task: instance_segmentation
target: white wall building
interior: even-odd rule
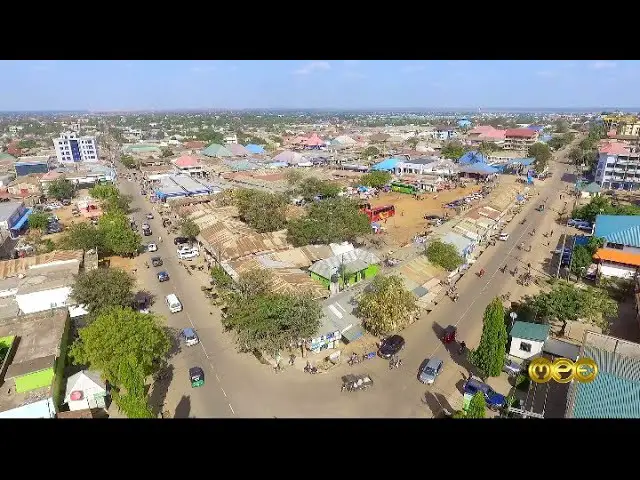
[[[619,143],[610,143],[600,148],[598,162],[596,167],[595,182],[601,187],[605,189],[613,189],[636,190],[640,189],[640,152],[635,148]]]
[[[513,326],[510,333],[511,339],[511,343],[509,351],[509,355],[519,359],[530,359],[541,355],[545,342],[549,336],[550,326],[546,325],[516,321]]]
[[[106,404],[107,391],[105,382],[101,379],[100,374],[94,371],[84,370],[68,378],[64,402],[68,404],[70,411],[74,411],[97,408],[105,408]]]
[[[75,132],[67,132],[62,134],[59,138],[53,140],[58,162],[61,163],[95,162],[99,159],[97,144],[95,137],[87,137],[89,136],[79,137]]]

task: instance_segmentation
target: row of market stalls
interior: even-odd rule
[[[158,180],[156,185],[153,189],[155,196],[158,200],[163,201],[169,198],[208,195],[218,193],[222,190],[220,187],[189,175],[181,174],[163,176]]]
[[[238,144],[234,144],[222,145],[213,143],[200,152],[201,154],[208,157],[217,158],[221,158],[239,156],[239,157],[257,155],[262,155],[266,153],[264,148],[262,146],[254,144],[249,144],[245,146]]]

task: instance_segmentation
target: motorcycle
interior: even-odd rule
[[[307,364],[304,368],[304,372],[306,373],[313,374],[317,374],[318,372],[318,370],[316,366],[312,366],[309,364]]]
[[[352,366],[361,362],[361,361],[360,357],[356,354],[355,354],[351,356],[348,361],[349,366]]]

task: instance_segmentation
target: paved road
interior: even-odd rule
[[[451,324],[457,325],[460,338],[473,348],[480,338],[482,314],[488,302],[505,291],[513,291],[514,278],[497,270],[507,262],[511,268],[520,261],[517,244],[531,240],[528,232],[534,227],[542,233],[541,225],[548,224],[554,214],[549,205],[543,214],[533,210],[540,202],[532,200],[519,217],[527,217],[526,225],[520,225],[517,218],[506,229],[510,234],[509,240],[490,248],[459,283],[460,300],[456,303],[442,302],[427,318],[417,322],[403,332],[408,344],[402,354],[404,365],[400,370],[388,371],[387,362],[377,359],[353,368],[342,366],[322,375],[308,376],[295,369],[289,369],[280,374],[273,373],[271,367],[260,365],[252,355],[238,354],[229,335],[223,332],[217,309],[212,308],[200,290],[201,277],[191,276],[178,264],[174,246],[160,225],[159,216],[149,222],[155,234],[147,238],[156,240],[159,233],[165,240],[158,252],[166,264],[159,269],[139,269],[138,274],[142,285],[146,286],[158,297],[153,310],[166,317],[168,325],[177,330],[187,327],[195,327],[201,339],[200,345],[182,349],[172,360],[175,370],[166,395],[165,408],[180,417],[431,417],[433,409],[424,404],[425,390],[439,392],[445,399],[453,394],[462,380],[459,364],[466,368],[465,362],[454,353],[447,352],[439,340],[439,328]],[[435,387],[425,387],[416,380],[417,369],[423,359],[435,355],[445,360],[445,368]],[[339,392],[340,376],[350,371],[371,373],[377,384],[370,390],[351,394]],[[123,192],[133,196],[134,215],[139,223],[152,205],[141,197],[138,186],[123,179],[120,184]],[[540,201],[549,196],[551,203],[564,188],[561,178],[566,169],[558,165],[552,177],[543,183]],[[204,387],[194,390],[189,385],[187,369],[195,364],[205,369],[206,382]],[[170,314],[164,303],[164,296],[176,292],[185,307],[182,313]],[[172,280],[161,284],[154,278],[155,270],[166,269]],[[479,279],[473,274],[481,268],[485,268],[486,276]]]

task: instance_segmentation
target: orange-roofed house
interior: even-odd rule
[[[514,129],[507,129],[505,132],[505,139],[504,148],[512,150],[526,151],[531,146],[539,140],[539,132],[533,129],[525,128],[516,128]]]
[[[629,191],[640,189],[640,152],[637,147],[618,141],[608,141],[600,144],[598,152],[598,161],[595,174],[595,182],[604,189],[621,189]]]
[[[599,248],[592,258],[598,263],[598,274],[605,277],[610,277],[631,279],[635,277],[640,267],[640,253],[636,253],[610,248]]]

